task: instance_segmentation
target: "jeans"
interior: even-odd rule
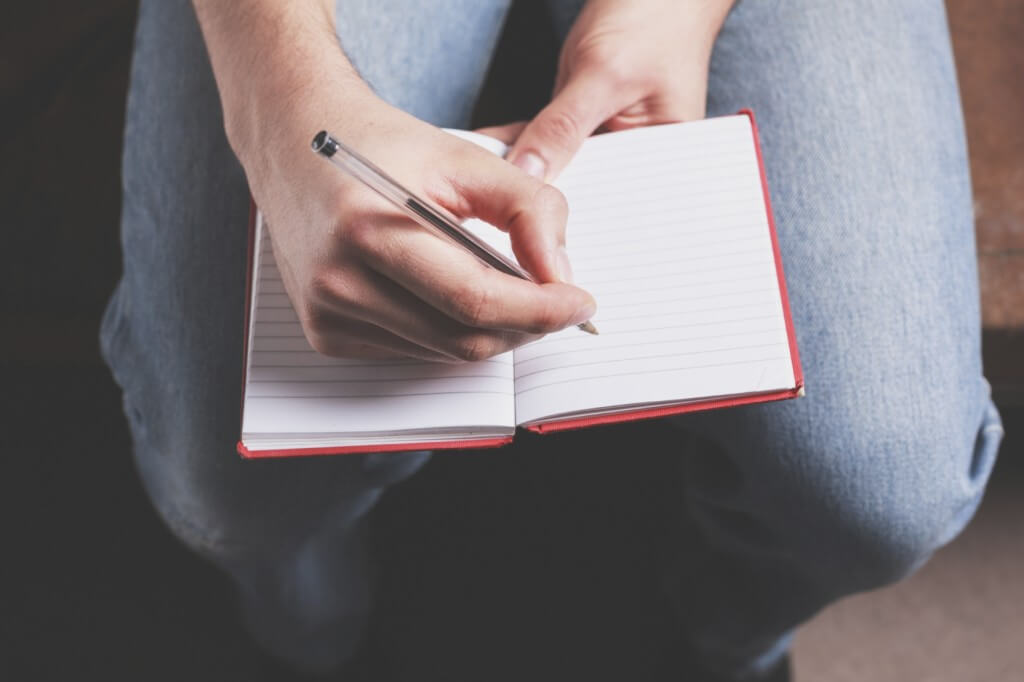
[[[784,653],[795,627],[832,600],[904,577],[957,534],[975,513],[1003,432],[981,369],[978,293],[970,182],[958,93],[942,1],[739,0],[717,38],[710,69],[708,115],[722,115],[750,106],[757,114],[808,392],[801,400],[679,416],[680,493],[703,549],[681,565],[675,581],[687,640],[715,668],[738,677],[768,667]],[[429,453],[242,462],[233,451],[239,432],[248,205],[246,179],[225,138],[217,93],[193,12],[186,0],[142,0],[138,23],[125,130],[122,231],[124,272],[102,323],[103,353],[122,389],[139,472],[156,509],[183,542],[230,573],[242,591],[252,622],[279,622],[256,633],[283,656],[316,659],[316,633],[330,629],[333,653],[353,648],[370,607],[359,539],[365,516],[386,487],[416,472]],[[508,0],[367,0],[339,2],[339,40],[357,69],[384,99],[435,125],[465,127],[506,14]],[[552,18],[563,37],[580,3],[552,2]]]

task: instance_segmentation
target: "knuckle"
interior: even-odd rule
[[[332,270],[324,268],[314,272],[309,283],[309,291],[311,304],[306,311],[311,316],[315,314],[321,303],[342,300],[345,296],[345,288],[340,277]]]
[[[549,184],[543,184],[538,190],[534,198],[535,204],[548,215],[559,220],[564,224],[569,212],[569,205],[563,193],[553,186]]]
[[[620,55],[612,53],[607,55],[601,65],[601,74],[610,87],[618,89],[630,85],[634,79],[634,75],[627,62]]]
[[[321,355],[332,356],[336,355],[336,346],[332,341],[330,336],[306,322],[303,327],[306,338],[312,348]]]
[[[304,315],[301,323],[304,335],[312,348],[322,355],[333,357],[355,357],[361,354],[360,349],[365,343],[349,329],[345,319],[340,317],[324,308],[317,306]]]
[[[573,112],[566,109],[559,109],[549,112],[543,122],[543,132],[544,136],[561,145],[567,145],[581,136],[581,126]]]
[[[350,217],[341,224],[341,240],[349,247],[359,253],[367,253],[373,251],[377,245],[377,240],[378,231],[374,222],[369,216],[360,215]]]
[[[602,69],[610,62],[615,60],[618,52],[608,41],[595,39],[592,36],[591,39],[582,41],[577,50],[577,59],[580,66],[592,69]]]
[[[463,287],[455,296],[454,305],[455,316],[458,321],[470,326],[485,326],[491,316],[491,308],[494,300],[493,295],[488,287],[477,284]]]
[[[320,271],[313,274],[308,287],[310,298],[310,302],[306,307],[305,313],[311,317],[316,311],[320,302],[333,299],[334,289],[334,285],[333,278],[328,271]]]
[[[310,279],[308,290],[309,303],[303,312],[310,316],[318,315],[322,316],[328,312],[322,308],[327,304],[336,308],[342,308],[346,310],[358,308],[360,299],[358,292],[359,287],[352,274],[347,273],[336,267],[325,267],[317,270]]]
[[[566,322],[564,313],[560,310],[556,304],[550,301],[547,301],[538,307],[531,326],[528,332],[541,334],[556,331],[564,327]]]
[[[622,49],[606,42],[593,42],[584,48],[579,59],[581,68],[585,69],[591,74],[603,80],[611,86],[619,86],[628,84],[634,71],[632,62]]]
[[[462,143],[462,140],[456,139],[456,143],[451,145],[442,152],[450,159],[452,170],[457,171],[480,161],[482,149],[471,143]]]
[[[493,339],[484,334],[468,334],[455,339],[452,350],[453,354],[462,361],[473,362],[484,360],[498,353],[500,349]]]
[[[330,326],[328,320],[328,315],[323,307],[314,303],[306,305],[300,317],[303,329],[307,337],[318,336],[324,335]]]
[[[337,316],[324,306],[314,301],[307,301],[299,313],[300,322],[303,332],[314,348],[319,351],[316,344],[324,345],[337,329]]]

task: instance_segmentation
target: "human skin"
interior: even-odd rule
[[[508,141],[518,136],[508,163],[470,143],[447,134],[384,102],[361,80],[339,46],[335,32],[334,3],[328,0],[247,0],[230,3],[194,0],[220,95],[227,138],[244,169],[255,200],[266,219],[282,280],[312,347],[326,355],[348,357],[411,357],[444,362],[481,360],[594,316],[597,304],[588,293],[571,284],[571,268],[565,248],[566,201],[557,190],[543,181],[554,177],[588,135],[600,127],[608,130],[702,117],[709,51],[731,1],[591,0],[579,16],[563,48],[554,100],[532,123],[490,131]],[[477,217],[509,233],[517,259],[538,281],[526,282],[486,267],[469,254],[422,229],[345,175],[331,172],[307,149],[313,133],[326,127],[410,188],[462,217]]]
[[[575,21],[562,47],[552,101],[518,133],[508,159],[531,174],[549,180],[557,176],[587,137],[598,131],[609,131],[704,118],[709,64],[712,46],[734,0],[589,0]],[[507,130],[501,137],[512,137]]]

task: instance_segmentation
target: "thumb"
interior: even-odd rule
[[[477,217],[510,234],[514,253],[519,263],[541,282],[572,282],[572,274],[565,249],[565,232],[568,210],[565,198],[558,190],[525,173],[497,157],[487,154],[484,158],[478,157],[481,163],[461,165],[459,176],[452,179],[464,209],[460,213]]]
[[[591,135],[602,123],[621,109],[618,105],[619,94],[609,87],[609,79],[596,70],[585,70],[570,78],[564,87],[554,98],[524,129],[506,158],[529,174],[544,180],[550,180],[557,176],[568,163],[587,137]]]

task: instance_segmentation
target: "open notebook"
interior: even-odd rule
[[[495,445],[510,441],[518,425],[540,432],[717,407],[793,397],[802,392],[802,380],[753,116],[745,111],[740,115],[605,134],[589,138],[555,184],[569,202],[568,243],[578,285],[593,293],[599,308],[593,319],[601,334],[593,337],[572,327],[483,362],[447,366],[414,360],[368,361],[324,357],[310,347],[279,279],[267,233],[257,212],[254,219],[252,274],[240,454],[253,457]],[[493,243],[507,245],[503,233],[479,222],[473,230]],[[501,144],[489,138],[481,143],[502,154]]]

